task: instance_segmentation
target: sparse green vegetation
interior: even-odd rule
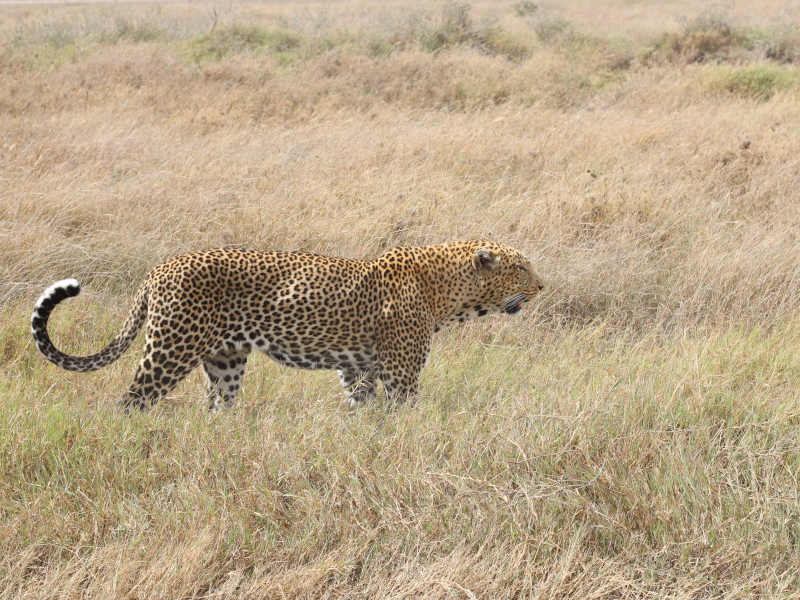
[[[235,25],[220,28],[191,41],[191,58],[196,61],[209,60],[220,60],[230,55],[245,52],[268,51],[281,55],[298,49],[302,43],[302,39],[297,33],[281,30],[266,30],[256,26]]]
[[[155,42],[167,39],[167,32],[161,28],[154,22],[132,20],[119,16],[114,21],[114,27],[106,31],[101,31],[98,35],[98,39],[101,44],[127,42],[136,43]]]
[[[800,73],[795,69],[790,69],[772,64],[764,64],[760,65],[736,68],[726,67],[719,67],[711,82],[712,89],[725,91],[738,96],[762,101],[766,101],[773,97],[775,93],[792,89],[800,89]]]
[[[794,62],[800,51],[800,35],[795,27],[750,28],[734,27],[724,17],[701,15],[700,17],[687,21],[681,31],[667,33],[661,36],[651,45],[642,52],[642,59],[646,62],[668,62],[680,64],[713,63],[728,63],[739,64],[756,60],[768,60],[778,62]]]
[[[754,47],[763,50],[764,58],[781,63],[790,63],[795,64],[800,61],[800,27],[794,25],[766,31],[755,30],[751,32],[751,38]]]
[[[665,34],[656,41],[654,45],[645,52],[644,57],[647,61],[658,60],[686,64],[723,61],[728,58],[733,50],[749,43],[748,39],[731,28],[726,22],[714,19],[701,19],[686,25],[681,32]]]
[[[570,23],[566,20],[562,18],[552,18],[546,17],[536,21],[534,25],[534,30],[539,38],[542,42],[549,43],[571,33],[572,31]]]
[[[530,0],[522,0],[512,5],[512,7],[516,15],[520,17],[524,17],[529,16],[535,14],[538,10],[538,5]]]

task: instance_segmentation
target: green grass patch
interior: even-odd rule
[[[24,69],[39,70],[56,69],[65,64],[80,62],[91,53],[90,45],[82,43],[67,36],[54,36],[53,38],[41,43],[23,48],[24,49],[9,47],[2,54],[4,63],[10,65],[23,65]]]
[[[280,29],[266,29],[256,26],[235,24],[227,27],[216,28],[211,32],[192,40],[189,44],[189,53],[192,60],[198,62],[209,60],[219,60],[232,55],[247,52],[269,52],[281,57],[288,59],[291,54],[297,52],[304,42],[303,37],[298,33]]]
[[[709,83],[710,88],[714,91],[724,91],[740,97],[761,101],[767,101],[779,92],[800,88],[800,74],[795,67],[765,63],[758,65],[742,67],[719,67],[714,70]]]

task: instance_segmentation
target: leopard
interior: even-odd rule
[[[258,350],[282,365],[303,369],[335,369],[351,408],[374,400],[379,379],[390,405],[417,399],[420,374],[427,360],[435,331],[446,325],[496,313],[514,314],[543,290],[543,284],[527,257],[507,245],[485,240],[468,240],[421,246],[398,246],[373,259],[354,259],[297,251],[260,251],[234,246],[180,255],[153,268],[138,289],[119,333],[99,352],[86,356],[71,356],[55,348],[46,325],[53,310],[61,301],[79,294],[81,286],[75,278],[61,280],[48,287],[37,300],[31,318],[32,339],[45,358],[66,371],[93,372],[114,362],[127,350],[145,324],[144,351],[129,388],[119,403],[126,412],[149,409],[176,387],[193,370],[201,364],[205,374],[207,404],[212,411],[234,407],[250,354]]]

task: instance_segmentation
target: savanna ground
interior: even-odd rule
[[[257,3],[1,7],[0,20],[0,598],[784,598],[800,596],[800,258],[800,70],[800,6],[785,1],[709,4],[674,1],[412,3]],[[125,419],[114,406],[134,371],[139,343],[115,365],[94,374],[69,374],[45,362],[30,340],[28,320],[36,296],[55,279],[77,276],[85,291],[56,310],[50,326],[57,345],[83,355],[99,349],[120,326],[136,286],[153,265],[180,252],[228,244],[372,257],[393,246],[477,237],[501,239],[529,255],[548,287],[538,302],[513,318],[495,317],[438,333],[416,406],[391,410],[382,401],[355,411],[345,409],[334,373],[289,370],[255,356],[236,411],[212,417],[205,412],[199,372],[151,412]]]

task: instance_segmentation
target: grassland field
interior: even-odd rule
[[[542,598],[800,598],[800,202],[800,4],[782,0],[700,3],[677,0],[455,2],[258,2],[0,6],[0,598]],[[29,318],[36,296],[55,280],[76,276],[84,292],[57,308],[49,327],[56,344],[69,353],[91,354],[117,333],[141,278],[157,263],[186,251],[231,244],[368,258],[392,247],[480,237],[501,240],[527,253],[548,287],[516,317],[492,317],[437,333],[416,406],[347,408],[334,373],[283,369],[263,357],[252,358],[236,410],[213,416],[205,411],[201,373],[196,373],[147,414],[124,417],[116,408],[140,354],[140,343],[110,367],[93,374],[67,373],[46,362],[30,339]]]

